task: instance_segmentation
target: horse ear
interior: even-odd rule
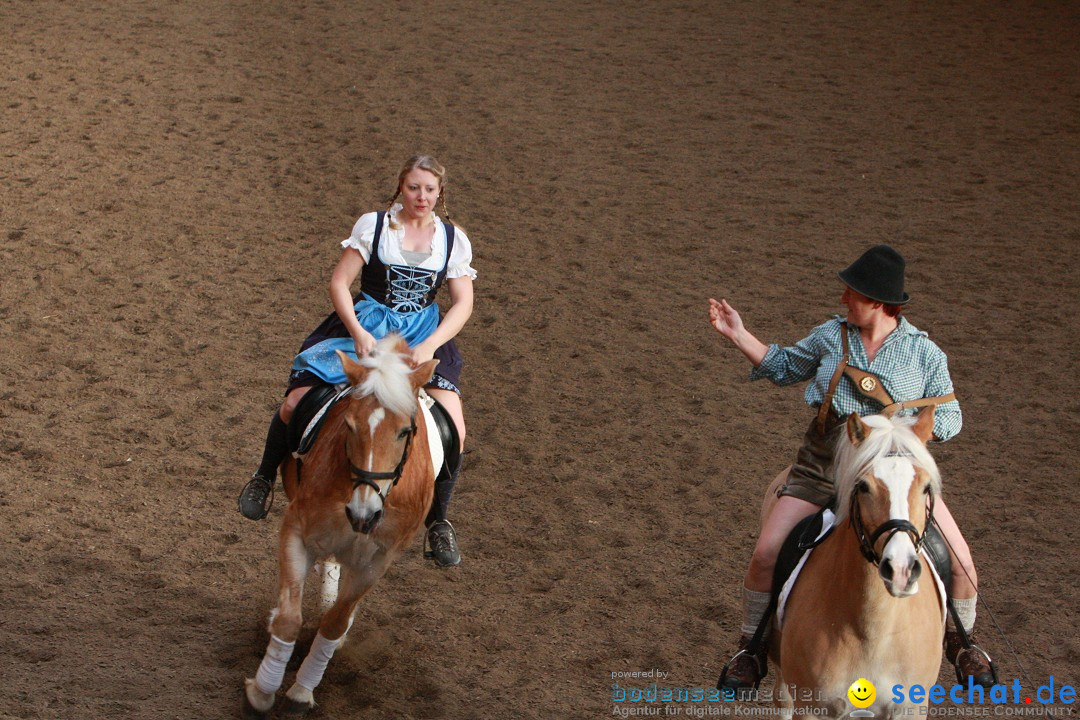
[[[848,417],[846,424],[847,433],[852,445],[857,446],[862,443],[870,432],[870,428],[863,422],[858,414],[853,412]]]
[[[358,386],[363,382],[370,370],[355,361],[338,349],[337,354],[341,360],[344,371],[351,386]]]
[[[415,392],[415,390],[427,384],[433,376],[435,368],[440,361],[437,359],[432,359],[421,364],[414,370],[410,374],[410,381]]]
[[[924,445],[933,437],[934,421],[934,416],[937,405],[929,405],[919,412],[916,423],[912,427],[913,431]]]

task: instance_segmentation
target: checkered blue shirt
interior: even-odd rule
[[[922,332],[901,316],[898,327],[885,340],[872,363],[867,362],[866,352],[857,329],[849,328],[850,366],[874,373],[882,382],[889,394],[896,402],[945,395],[954,391],[949,373],[946,354]],[[829,383],[842,357],[841,335],[842,318],[836,317],[814,328],[807,337],[790,348],[772,344],[761,363],[750,372],[750,380],[767,378],[779,386],[812,379],[805,392],[805,402],[814,407],[820,406],[827,394]],[[844,376],[840,380],[833,399],[834,410],[841,416],[854,412],[864,415],[877,414],[883,408],[880,404],[859,394],[850,379]],[[954,400],[938,406],[935,413],[934,434],[940,442],[951,438],[961,430],[962,418],[959,403]],[[898,414],[914,414],[917,409],[908,409]]]

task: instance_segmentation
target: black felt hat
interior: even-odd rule
[[[838,273],[839,278],[850,288],[872,300],[892,305],[904,305],[911,299],[904,289],[904,280],[905,262],[902,256],[890,246],[882,244],[872,247],[847,268]]]

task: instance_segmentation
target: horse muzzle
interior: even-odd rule
[[[356,532],[367,535],[374,531],[381,522],[383,514],[383,510],[354,512],[349,506],[345,506],[345,512],[352,528]]]
[[[885,583],[886,588],[890,595],[899,598],[910,597],[918,592],[918,581],[922,571],[922,563],[916,559],[910,563],[899,562],[895,563],[886,556],[879,565],[879,573]]]

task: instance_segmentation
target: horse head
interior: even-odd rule
[[[932,437],[934,406],[928,406],[915,418],[893,418],[882,416],[860,418],[856,413],[848,416],[846,437],[842,436],[837,450],[836,471],[839,502],[838,521],[848,518],[859,540],[863,556],[876,566],[888,592],[895,597],[906,597],[918,593],[918,580],[923,569],[918,553],[928,524],[932,518],[934,499],[940,494],[940,473],[925,444]]]
[[[343,421],[348,429],[345,445],[350,469],[351,494],[344,510],[355,532],[370,534],[384,517],[388,495],[401,477],[406,465],[416,432],[417,396],[418,389],[431,380],[438,361],[433,359],[412,368],[407,360],[409,351],[407,344],[399,337],[391,335],[379,341],[374,351],[358,362],[338,352],[351,387]]]

